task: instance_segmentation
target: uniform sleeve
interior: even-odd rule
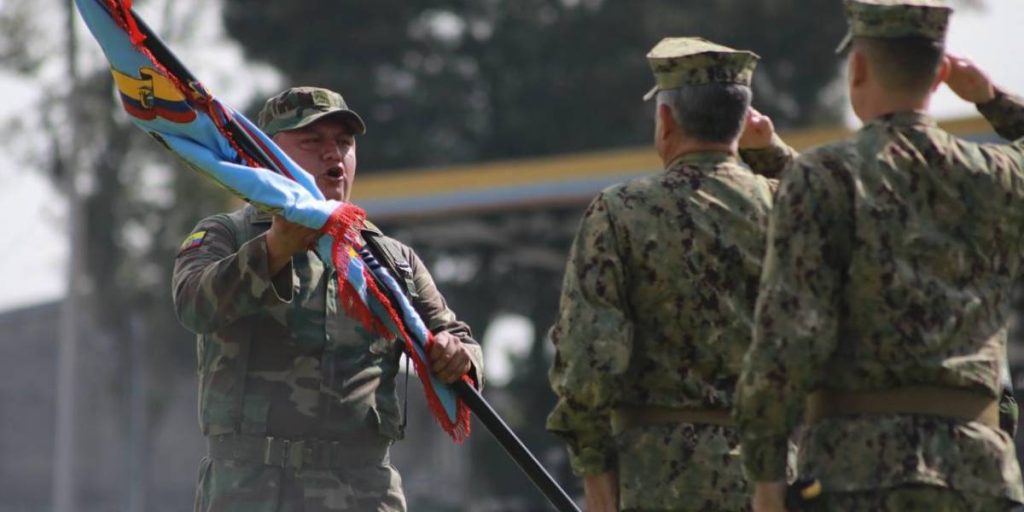
[[[1024,137],[1024,98],[997,89],[995,98],[990,101],[977,105],[977,109],[986,119],[1000,136],[1010,141],[1014,141]]]
[[[547,420],[547,429],[567,441],[572,468],[577,475],[598,474],[615,468],[616,460],[609,413],[617,398],[617,380],[627,369],[632,349],[633,326],[627,305],[622,250],[617,239],[604,196],[598,196],[585,213],[571,250],[564,279],[558,318],[550,334],[556,350],[555,361],[549,375],[552,388],[559,400]]]
[[[756,149],[740,149],[739,154],[744,163],[756,173],[776,181],[789,164],[800,154],[783,141],[778,134],[774,134],[771,143],[768,147]]]
[[[849,192],[829,166],[800,158],[785,173],[776,196],[767,237],[767,248],[755,313],[754,340],[745,357],[738,385],[734,414],[741,436],[743,462],[747,477],[754,481],[778,481],[786,478],[787,439],[802,418],[805,396],[820,383],[820,368],[836,347],[837,322],[845,265],[840,255],[848,254],[852,227],[849,217]]]
[[[291,282],[292,270],[290,261],[277,275],[278,282],[273,282],[269,273],[269,259],[264,234],[245,243],[236,250],[234,234],[227,224],[212,217],[199,222],[175,259],[172,281],[173,301],[179,321],[186,327],[196,333],[208,333],[227,325],[242,317],[255,313],[266,307],[291,301],[292,286]]]
[[[472,362],[471,376],[477,384],[477,388],[483,388],[483,356],[480,344],[473,338],[470,326],[457,318],[438,289],[427,267],[411,249],[403,245],[401,247],[411,268],[415,287],[418,296],[414,298],[414,306],[421,317],[427,324],[432,333],[448,332],[459,338],[466,346]]]

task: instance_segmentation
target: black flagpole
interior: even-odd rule
[[[453,386],[454,390],[513,460],[559,512],[580,512],[579,508],[497,413],[476,389],[463,381],[457,381]],[[189,82],[187,86],[192,87],[192,83],[199,82],[140,17],[132,9],[132,14],[140,31],[145,37],[143,44],[167,69],[179,77]],[[228,121],[228,125],[239,144],[269,169],[281,172],[273,160],[268,157],[254,140],[233,119]]]
[[[477,418],[481,422],[532,482],[545,496],[558,511],[580,512],[578,507],[504,421],[476,389],[464,381],[460,380],[453,384],[454,390],[464,401]]]

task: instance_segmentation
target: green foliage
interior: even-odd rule
[[[568,0],[379,0],[374,2],[297,0],[271,3],[250,0],[226,0],[225,19],[229,32],[243,44],[249,56],[272,64],[284,72],[291,84],[315,84],[338,89],[368,121],[368,135],[359,142],[364,169],[399,167],[566,152],[648,143],[652,133],[651,107],[639,99],[653,82],[643,55],[664,35],[697,35],[757,52],[764,58],[755,79],[755,105],[773,117],[781,128],[838,120],[837,102],[823,98],[821,91],[835,80],[840,64],[832,51],[846,29],[839,3],[786,0],[741,1],[737,0],[634,0],[628,1]]]

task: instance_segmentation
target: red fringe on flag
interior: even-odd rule
[[[385,295],[371,278],[368,282],[368,289],[383,305],[392,321],[398,328],[400,333],[392,333],[402,340],[406,348],[406,354],[414,363],[414,367],[424,387],[425,394],[429,408],[440,425],[452,438],[456,443],[461,443],[467,439],[470,433],[470,412],[467,406],[459,399],[456,403],[456,417],[454,422],[450,420],[447,413],[438,396],[430,378],[430,370],[428,362],[420,360],[414,346],[414,342],[406,330],[399,314]],[[434,341],[432,333],[427,330],[427,340],[423,351],[428,352]]]
[[[226,124],[231,115],[217,103],[210,100],[209,96],[201,84],[184,84],[178,76],[168,70],[152,53],[143,43],[146,37],[139,29],[137,23],[131,10],[132,0],[104,0],[111,17],[128,35],[133,46],[150,61],[155,69],[173,83],[175,87],[187,98],[191,104],[199,110],[206,112],[218,129],[238,155],[240,162],[244,165],[252,167],[259,167],[258,163],[239,145],[229,130],[226,129]]]
[[[354,244],[365,219],[365,211],[354,205],[346,203],[336,208],[320,231],[333,237],[332,258],[337,274],[342,305],[348,315],[362,324],[367,331],[382,336],[393,336],[401,339],[423,385],[428,406],[440,425],[456,442],[461,443],[470,435],[470,410],[461,400],[457,402],[455,422],[450,420],[433,387],[428,363],[418,357],[413,340],[405,328],[401,317],[389,299],[378,286],[368,267],[363,270],[368,291],[384,308],[393,325],[397,326],[398,332],[391,332],[369,308],[349,280],[344,277],[350,255],[346,249]],[[432,334],[428,331],[425,352],[434,343]]]
[[[331,236],[333,240],[331,255],[332,261],[337,273],[339,296],[342,307],[349,316],[361,324],[368,332],[382,336],[389,336],[391,332],[387,328],[373,313],[361,298],[358,291],[346,277],[350,255],[347,249],[353,245],[360,230],[364,225],[365,213],[362,209],[350,203],[343,203],[336,208],[321,228],[321,233]],[[363,276],[370,282],[370,276]]]
[[[126,31],[133,46],[137,47],[144,41],[146,37],[139,29],[131,11],[132,4],[132,0],[105,0],[113,19]]]

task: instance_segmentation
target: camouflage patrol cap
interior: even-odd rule
[[[354,134],[364,135],[366,131],[365,124],[359,115],[349,109],[341,95],[328,89],[315,87],[292,87],[268,99],[258,114],[258,125],[266,133],[271,136],[279,132],[304,127],[324,117],[334,115],[346,123]]]
[[[691,37],[663,38],[647,55],[648,61],[654,75],[656,85],[642,98],[646,101],[653,97],[658,91],[678,88],[687,85],[702,85],[712,83],[722,83],[737,84],[749,86],[759,56],[752,52],[739,50],[716,44],[701,38]]]
[[[845,6],[849,27],[847,34],[836,49],[837,53],[845,52],[851,44],[853,37],[860,36],[890,38],[917,36],[943,42],[947,30],[949,17],[952,11],[942,0],[845,0]]]

